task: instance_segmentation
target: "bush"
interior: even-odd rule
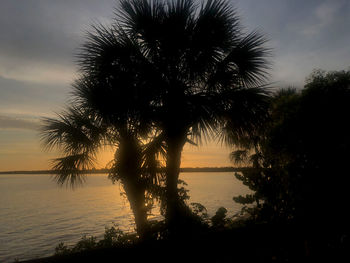
[[[90,250],[102,248],[121,247],[133,244],[137,240],[137,236],[133,233],[128,235],[118,228],[113,226],[109,228],[107,226],[103,237],[104,238],[97,242],[97,238],[93,236],[88,236],[84,235],[75,245],[70,248],[62,242],[57,245],[55,249],[55,255],[64,255]]]

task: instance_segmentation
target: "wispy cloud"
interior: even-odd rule
[[[1,56],[2,60],[0,66],[0,78],[4,78],[10,80],[25,82],[29,84],[39,84],[50,85],[55,84],[66,85],[72,82],[76,74],[75,71],[75,67],[71,65],[58,64],[54,64],[47,62],[29,61],[31,60],[20,61],[20,59],[17,59],[6,54],[7,55]]]
[[[115,5],[116,0],[103,0],[99,1],[91,0],[54,1],[38,0],[15,1],[11,0],[1,0],[0,17],[0,33],[1,37],[0,46],[0,75],[9,79],[39,83],[65,83],[71,80],[74,75],[74,57],[86,31],[93,20],[104,21],[110,21],[109,16],[113,15],[111,8]]]
[[[52,115],[53,111],[60,111],[59,108],[63,106],[70,91],[70,84],[60,84],[55,82],[48,84],[28,82],[15,80],[4,78],[0,76],[0,115],[7,116],[14,116],[18,117],[18,114],[35,116],[43,115],[47,116]]]
[[[342,7],[344,3],[343,1],[329,1],[322,3],[318,6],[315,9],[311,17],[312,21],[309,25],[306,25],[304,29],[301,30],[302,34],[312,37],[327,29],[330,25],[331,26]]]
[[[34,130],[38,130],[40,126],[40,122],[36,119],[28,118],[27,119],[23,118],[8,116],[6,116],[0,115],[0,130],[3,129],[17,129]]]

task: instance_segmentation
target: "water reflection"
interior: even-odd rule
[[[101,237],[106,226],[110,226],[116,223],[123,231],[132,231],[134,227],[134,221],[126,198],[121,194],[121,190],[118,184],[113,185],[105,174],[88,176],[85,186],[73,190],[69,188],[60,187],[47,175],[0,175],[0,262],[12,262],[15,258],[24,259],[46,256],[53,254],[55,246],[60,242],[72,244],[78,241],[83,234]],[[247,193],[248,189],[235,179],[232,173],[183,173],[180,177],[188,183],[189,194],[191,198],[188,202],[198,202],[207,207],[209,214],[213,215],[218,207],[223,206],[227,208],[230,215],[236,212],[241,208],[231,200],[234,195]],[[153,217],[160,217],[158,209],[152,209]]]

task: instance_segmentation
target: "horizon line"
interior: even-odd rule
[[[180,168],[180,172],[189,172],[199,170],[214,170],[212,171],[219,170],[225,170],[232,171],[244,169],[248,168],[250,167],[241,167],[225,166],[222,166],[218,167],[182,167]],[[36,173],[45,174],[54,174],[58,172],[57,170],[47,169],[45,170],[20,170],[4,171],[0,171],[0,174],[20,174],[22,173],[27,174],[31,173],[32,174]],[[85,170],[80,170],[81,172],[86,173],[107,173],[109,169],[105,168],[93,169],[95,168],[91,169]]]

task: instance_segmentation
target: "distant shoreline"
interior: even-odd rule
[[[239,168],[235,167],[186,167],[184,168],[180,168],[180,172],[237,172],[248,169],[250,168],[244,167]],[[35,170],[31,171],[0,171],[0,174],[55,174],[59,173],[55,170]],[[81,173],[86,174],[94,174],[109,173],[109,169],[93,169],[91,170],[81,171]]]

